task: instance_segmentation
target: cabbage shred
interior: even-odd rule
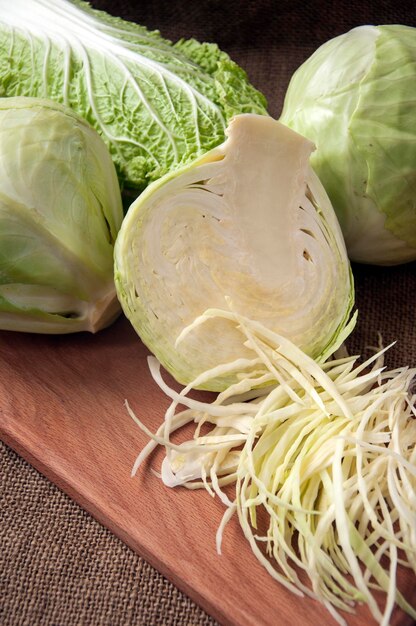
[[[158,444],[165,446],[166,454],[162,464],[161,475],[163,482],[170,487],[181,485],[191,489],[204,488],[212,495],[217,495],[227,508],[217,534],[217,544],[219,553],[226,523],[235,514],[253,552],[273,578],[298,595],[306,595],[322,602],[339,624],[347,623],[340,611],[352,613],[356,602],[366,603],[378,623],[388,625],[395,603],[416,619],[416,611],[397,588],[397,570],[399,565],[416,572],[416,408],[412,389],[416,376],[416,369],[405,367],[388,371],[384,366],[384,347],[360,365],[356,356],[346,356],[317,363],[289,341],[259,324],[234,313],[217,309],[207,312],[185,330],[184,335],[214,316],[234,319],[245,346],[251,350],[252,358],[223,364],[202,374],[178,394],[163,381],[157,359],[148,357],[152,376],[172,402],[157,433],[152,434],[127,404],[130,415],[152,439],[138,457],[133,470],[133,475]],[[238,371],[238,380],[209,403],[191,397],[188,392],[216,375]],[[189,423],[196,424],[193,438],[177,445],[171,437],[176,430]],[[234,496],[225,486],[234,484]],[[177,413],[179,404],[187,408]],[[385,601],[380,603],[380,590]]]

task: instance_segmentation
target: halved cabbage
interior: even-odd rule
[[[309,165],[309,157],[314,147],[311,142],[271,118],[249,114],[236,116],[229,125],[225,142],[183,169],[169,174],[148,187],[129,209],[117,239],[115,249],[115,279],[118,296],[124,311],[143,341],[168,371],[181,383],[193,382],[200,373],[218,366],[218,375],[200,386],[217,392],[234,382],[236,374],[222,373],[220,365],[249,357],[249,349],[243,348],[234,319],[211,318],[203,324],[191,324],[209,308],[238,311],[289,339],[313,358],[322,360],[343,341],[352,328],[348,323],[354,298],[353,280],[341,232],[330,202],[320,182]]]

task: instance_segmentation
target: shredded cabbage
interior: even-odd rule
[[[397,569],[399,565],[416,571],[416,416],[415,397],[412,392],[416,369],[404,367],[389,371],[383,365],[385,349],[381,349],[360,365],[356,356],[337,357],[319,364],[286,339],[256,323],[232,312],[211,309],[184,331],[184,335],[214,316],[233,319],[252,357],[224,364],[202,374],[179,393],[170,388],[161,377],[159,361],[149,356],[149,365],[154,380],[172,400],[163,424],[153,435],[127,404],[130,415],[151,439],[138,457],[132,471],[133,476],[158,444],[165,446],[166,454],[162,464],[161,478],[168,487],[182,485],[190,489],[204,488],[212,495],[217,495],[227,508],[217,534],[217,544],[219,553],[226,523],[236,513],[244,534],[257,558],[274,578],[296,594],[309,596],[321,601],[340,625],[346,623],[339,610],[352,613],[356,602],[365,602],[379,624],[388,624],[395,603],[416,619],[416,611],[397,589]],[[219,394],[211,404],[191,397],[188,392],[218,374],[218,369],[223,373],[237,373],[238,381]],[[170,437],[176,430],[193,421],[196,425],[193,438],[177,445]],[[387,598],[383,607],[375,593],[381,589]],[[234,496],[224,487],[235,484]],[[179,403],[187,408],[177,413]],[[202,427],[210,429],[202,435]]]

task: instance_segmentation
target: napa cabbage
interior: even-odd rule
[[[195,40],[181,40],[174,45],[157,32],[94,9],[87,2],[62,0],[0,0],[0,96],[26,96],[48,98],[72,108],[97,130],[109,148],[120,179],[125,185],[140,189],[169,171],[187,163],[223,141],[227,120],[237,113],[266,113],[264,97],[250,84],[244,71],[214,44],[200,43]]]

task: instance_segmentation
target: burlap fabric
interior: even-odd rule
[[[143,560],[131,551],[8,448],[0,446],[0,626],[213,626],[215,622]],[[295,0],[268,1],[264,0],[228,1],[155,0],[127,1],[95,0],[92,5],[159,30],[168,38],[195,37],[201,40],[215,41],[246,69],[252,81],[268,98],[271,113],[278,117],[289,77],[294,70],[315,48],[326,40],[359,24],[403,23],[416,26],[416,6],[414,1],[382,0],[371,2],[334,2]],[[362,353],[367,345],[377,343],[377,332],[381,333],[385,342],[397,339],[398,344],[388,357],[389,365],[416,364],[416,264],[394,268],[354,267],[360,316],[358,326],[350,342],[350,349]]]

